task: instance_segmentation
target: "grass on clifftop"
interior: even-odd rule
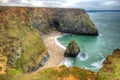
[[[9,34],[13,35],[11,36],[19,37],[20,41],[22,41],[22,46],[24,46],[24,52],[21,56],[21,58],[17,60],[16,65],[17,68],[22,65],[24,66],[22,67],[26,66],[33,67],[38,64],[39,64],[40,61],[46,50],[46,47],[44,45],[42,40],[39,35],[34,29],[30,29],[29,27],[23,26],[22,27],[11,29]],[[22,64],[20,64],[21,62],[22,60]],[[17,32],[18,33],[15,32],[16,30]],[[40,57],[41,55],[41,59]]]
[[[37,73],[29,74],[19,74],[19,73],[15,75],[16,74],[12,75],[11,76],[11,77],[7,79],[12,80],[95,80],[95,73],[91,71],[77,68],[78,67],[71,67],[67,68],[67,67],[63,65],[64,66],[61,66],[57,68],[48,68],[44,69]]]
[[[117,49],[113,51],[112,55],[109,55],[106,59],[106,60],[103,65],[104,65],[99,71],[97,76],[97,80],[120,80],[120,49]]]

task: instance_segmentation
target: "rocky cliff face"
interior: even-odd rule
[[[96,35],[98,34],[98,30],[96,28],[94,24],[91,20],[88,15],[85,11],[86,10],[80,9],[70,9],[54,8],[35,8],[34,10],[35,16],[33,18],[33,23],[34,27],[35,27],[39,29],[44,32],[46,32],[46,30],[54,29],[54,28],[61,32],[68,33],[79,34],[92,35]]]
[[[103,64],[103,67],[98,71],[97,75],[97,79],[95,80],[120,80],[120,49],[115,49],[112,54],[113,55],[109,55],[106,59]]]
[[[36,30],[32,27],[32,23],[31,19],[32,17],[31,8],[16,8],[0,7],[0,72],[3,73],[7,70],[13,68],[14,68],[20,71],[27,72],[31,72],[36,66],[40,64],[41,61],[43,56],[47,53],[47,50],[42,40]]]

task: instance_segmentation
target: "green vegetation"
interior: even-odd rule
[[[82,16],[82,20],[85,25],[91,27],[91,29],[94,29],[95,31],[95,29],[94,25],[89,16],[89,15],[83,13]]]
[[[33,80],[95,80],[95,73],[91,71],[77,68],[78,67],[73,67],[67,68],[67,67],[63,65],[57,68],[48,68],[44,69],[37,73],[31,74],[16,74],[15,76],[15,73],[13,77],[12,75],[10,78],[7,79],[12,80],[28,80],[26,79]]]
[[[0,65],[0,70],[1,72],[2,68]]]
[[[5,60],[4,59],[0,59],[0,62],[4,62]]]
[[[97,80],[120,80],[120,49],[117,49],[113,51],[112,55],[110,55],[107,57],[105,62],[104,62],[103,66],[99,71],[97,75]]]
[[[79,52],[80,52],[80,48],[79,47],[75,41],[76,40],[72,40],[68,45],[65,51],[64,56],[67,57],[76,57]]]
[[[0,16],[0,54],[7,57],[7,66],[4,66],[8,69],[14,68],[22,72],[31,72],[33,68],[39,64],[43,56],[43,55],[47,53],[47,50],[43,42],[38,33],[32,26],[31,17],[32,15],[29,8],[13,8],[5,7],[8,8],[4,10],[3,11],[1,7]]]
[[[22,73],[18,70],[14,69],[9,69],[11,70],[8,70],[6,74],[11,74],[16,75],[14,74],[18,74]]]

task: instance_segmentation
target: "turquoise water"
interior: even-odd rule
[[[94,71],[98,71],[102,66],[102,62],[103,62],[107,55],[111,54],[114,49],[119,48],[120,48],[120,12],[96,12],[92,13],[88,13],[90,17],[98,29],[99,33],[99,35],[97,36],[90,36],[78,35],[68,34],[70,35],[65,35],[59,38],[58,39],[59,42],[66,47],[69,42],[74,39],[77,42],[79,46],[81,51],[79,55],[75,58],[66,58],[65,61],[65,65],[68,66],[77,66],[81,68],[84,68],[89,69]],[[82,54],[85,53],[86,55],[87,56],[83,57],[80,55]]]

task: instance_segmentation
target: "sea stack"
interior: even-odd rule
[[[80,51],[80,49],[76,42],[74,41],[76,40],[72,40],[68,45],[65,51],[64,56],[65,57],[76,57]]]

